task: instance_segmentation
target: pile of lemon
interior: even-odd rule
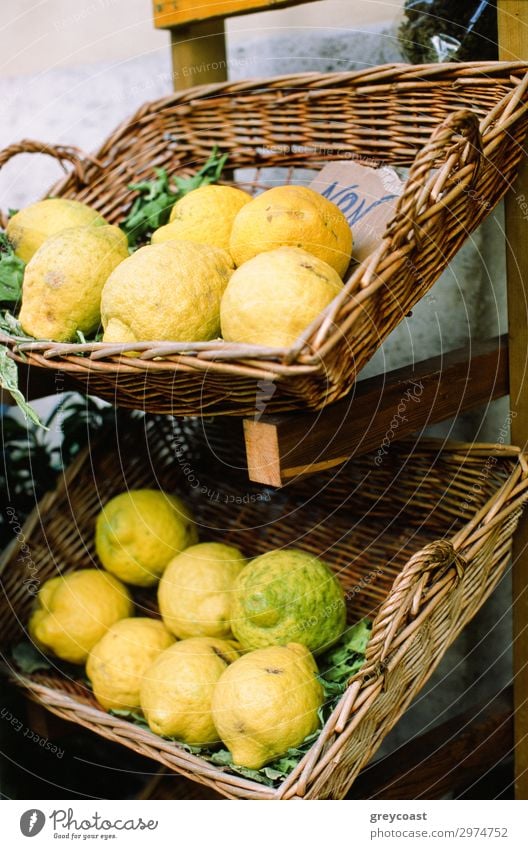
[[[295,747],[318,728],[323,692],[314,657],[337,641],[345,628],[345,601],[341,585],[324,561],[297,549],[272,550],[248,562],[236,546],[217,542],[198,542],[197,526],[187,506],[177,497],[158,490],[143,489],[125,492],[108,501],[96,520],[95,547],[103,568],[82,569],[48,580],[40,590],[29,624],[29,634],[40,649],[72,663],[84,664],[96,698],[105,710],[141,711],[153,732],[193,746],[209,746],[223,741],[237,765],[257,769]],[[160,620],[134,615],[134,604],[128,586],[157,588]]]
[[[125,234],[87,206],[74,200],[48,199],[24,208],[10,219],[6,232],[18,256],[26,262],[19,322],[26,333],[37,338],[65,342],[94,334],[102,324],[105,342],[170,341],[193,342],[222,338],[229,342],[288,348],[343,288],[343,278],[352,258],[352,233],[345,217],[336,205],[308,187],[287,185],[275,187],[254,198],[244,191],[230,186],[206,185],[188,193],[173,206],[169,223],[153,232],[151,243],[130,254]]]

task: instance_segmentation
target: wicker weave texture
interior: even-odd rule
[[[230,798],[341,798],[432,672],[451,643],[495,587],[511,558],[511,539],[528,492],[528,465],[518,449],[507,446],[427,442],[395,444],[380,467],[370,455],[352,461],[337,472],[319,474],[300,486],[274,491],[248,484],[232,467],[226,472],[225,450],[211,452],[199,423],[185,424],[169,418],[125,422],[118,434],[106,434],[62,476],[55,491],[46,495],[1,563],[0,640],[8,658],[10,646],[21,640],[36,590],[46,578],[96,563],[93,540],[95,518],[102,504],[126,487],[155,486],[182,493],[191,505],[201,528],[200,537],[238,545],[249,558],[276,547],[296,546],[324,557],[333,567],[345,587],[350,623],[365,615],[375,620],[365,668],[355,677],[309,753],[279,789],[266,787],[214,766],[146,730],[100,710],[91,692],[81,683],[56,671],[23,675],[11,670],[10,675],[30,696],[61,717],[80,724]],[[143,590],[136,595],[138,613],[153,613],[154,595]]]
[[[52,189],[52,194],[83,200],[101,211],[112,223],[120,223],[134,198],[127,184],[153,176],[153,167],[162,165],[172,174],[192,173],[206,159],[214,143],[229,154],[230,165],[246,188],[296,180],[300,169],[318,169],[328,161],[351,158],[371,164],[403,165],[411,169],[395,214],[377,251],[351,273],[343,291],[289,350],[223,343],[162,343],[151,340],[131,345],[31,343],[4,336],[14,356],[40,367],[64,370],[83,383],[87,391],[125,407],[172,414],[248,414],[265,404],[267,411],[323,407],[348,392],[358,372],[418,300],[428,291],[466,238],[503,196],[515,175],[528,123],[528,67],[520,63],[470,63],[420,66],[390,65],[347,74],[303,75],[211,85],[182,92],[146,105],[116,130],[92,158],[70,147],[54,147],[26,141],[0,152],[0,167],[16,153],[41,150],[74,167],[70,174]],[[140,352],[138,357],[121,357],[124,350]]]

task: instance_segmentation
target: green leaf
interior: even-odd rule
[[[10,393],[23,413],[26,419],[32,421],[34,424],[47,430],[36,412],[26,400],[23,394],[18,387],[18,371],[16,363],[9,357],[8,350],[4,345],[0,345],[0,386],[10,392]]]
[[[126,218],[121,227],[127,235],[130,247],[134,247],[149,238],[152,232],[168,222],[171,210],[177,200],[189,192],[201,186],[215,182],[219,179],[227,159],[227,154],[219,155],[216,146],[206,162],[198,172],[189,178],[176,177],[171,187],[166,169],[162,168],[155,168],[156,179],[152,180],[145,180],[128,186],[129,189],[138,193]]]
[[[14,252],[13,248],[4,232],[0,232],[0,301],[5,302],[17,302],[21,295],[25,264]]]
[[[346,689],[349,679],[360,670],[365,660],[365,652],[371,632],[371,623],[367,620],[362,620],[347,630],[341,640],[319,659],[320,679],[327,697],[339,697]]]
[[[50,661],[38,651],[36,647],[30,642],[24,641],[14,646],[12,650],[12,657],[20,671],[26,674],[31,674],[37,671],[48,670],[52,668]]]
[[[112,715],[121,718],[126,719],[140,726],[148,728],[148,724],[145,718],[142,714],[137,711],[128,709],[110,709],[109,712]]]
[[[0,313],[0,329],[4,331],[11,336],[21,340],[35,341],[35,337],[29,336],[24,332],[17,318],[8,310],[5,310]]]

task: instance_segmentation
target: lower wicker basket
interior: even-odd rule
[[[315,476],[296,486],[280,490],[264,490],[246,482],[245,476],[232,468],[226,473],[225,444],[215,455],[201,438],[200,424],[164,419],[126,418],[116,433],[105,434],[60,477],[56,490],[46,495],[4,556],[1,565],[0,636],[7,673],[32,698],[57,715],[122,744],[230,798],[342,799],[358,774],[434,670],[451,643],[491,593],[510,562],[512,536],[528,493],[528,463],[517,447],[425,441],[394,444],[386,456],[370,455],[352,461],[338,471]],[[249,557],[275,547],[294,545],[319,554],[330,563],[345,585],[351,623],[364,615],[374,619],[365,667],[355,676],[309,752],[279,788],[266,786],[239,776],[224,767],[216,767],[176,744],[100,709],[85,684],[52,670],[29,675],[16,672],[10,659],[10,648],[22,639],[36,588],[50,576],[91,565],[95,558],[93,542],[94,519],[102,503],[125,487],[154,486],[181,492],[191,504],[201,527],[201,540],[215,539],[237,544]],[[152,599],[143,594],[136,599],[144,611],[152,608]]]

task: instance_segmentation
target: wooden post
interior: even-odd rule
[[[528,199],[528,160],[525,156],[513,190],[507,195],[505,205],[506,249],[509,327],[509,364],[510,404],[513,417],[511,428],[512,443],[527,449],[528,444],[528,221],[520,203],[521,195]],[[514,684],[515,788],[516,798],[528,800],[528,513],[524,513],[515,536],[513,544],[513,642]],[[528,60],[528,2],[524,0],[498,0],[499,48],[500,58],[504,60]]]
[[[186,25],[171,29],[171,40],[173,75],[173,85],[175,90],[185,89],[196,85],[220,82],[227,80],[227,65],[224,21],[217,19],[212,21],[208,20],[190,23]]]
[[[231,16],[294,6],[314,0],[211,0],[207,3],[196,3],[196,0],[153,0],[154,25],[158,28],[170,29],[171,35],[173,74],[173,85],[175,90],[181,90],[196,85],[220,82],[227,80],[226,45],[225,40],[224,19]]]

